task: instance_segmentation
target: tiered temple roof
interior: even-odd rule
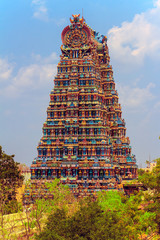
[[[51,180],[55,178],[60,178],[63,183],[69,185],[76,194],[83,192],[91,192],[103,189],[122,189],[122,179],[135,179],[137,176],[137,168],[135,156],[131,154],[130,140],[126,135],[126,131],[125,122],[122,118],[121,106],[119,102],[118,94],[115,88],[112,66],[110,64],[110,60],[106,36],[100,35],[89,27],[84,21],[83,16],[80,20],[79,15],[72,15],[74,19],[70,19],[71,25],[64,28],[61,35],[62,41],[60,60],[57,67],[57,74],[54,80],[54,87],[50,95],[50,101],[47,110],[47,118],[43,126],[43,135],[37,147],[38,155],[33,161],[31,168],[31,177],[33,180],[40,179],[46,179]]]

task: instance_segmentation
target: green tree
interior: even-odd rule
[[[44,240],[50,239],[53,240],[60,240],[65,239],[63,240],[67,239],[64,237],[66,233],[67,228],[66,223],[67,225],[67,220],[66,211],[65,213],[64,209],[56,209],[56,211],[48,217],[48,219],[46,223],[46,226],[42,232],[38,235],[36,235],[36,239],[41,240],[39,239]]]
[[[16,194],[16,189],[22,185],[23,181],[23,177],[20,172],[18,166],[19,165],[18,163],[14,161],[14,155],[7,155],[3,150],[2,152],[2,148],[0,145],[0,197],[1,195],[0,202],[0,209],[7,213],[10,213],[15,211],[17,207]]]
[[[58,209],[51,215],[49,217],[47,221],[46,226],[40,234],[36,236],[36,239],[43,240],[102,240],[123,240],[128,239],[128,225],[116,212],[112,211],[108,211],[104,212],[101,207],[98,203],[98,201],[92,201],[92,199],[84,199],[81,203],[78,211],[71,216],[67,216],[65,209]],[[135,235],[131,239],[138,239]]]
[[[26,207],[25,216],[26,214],[26,218],[27,222],[22,219],[22,224],[25,226],[26,236],[31,234],[32,232],[33,234],[33,227],[36,227],[36,230],[38,234],[43,228],[48,216],[52,213],[54,213],[57,209],[61,209],[65,210],[66,215],[70,215],[74,212],[77,207],[77,200],[75,199],[68,186],[61,184],[59,179],[54,179],[53,181],[44,183],[43,181],[37,185],[30,181],[29,180],[26,184],[26,191],[30,193],[31,198],[33,202],[33,206],[30,206],[29,211]],[[46,194],[46,190],[47,188],[47,192]]]
[[[143,201],[143,195],[141,192],[136,194],[129,197],[124,196],[123,194],[116,191],[108,191],[106,192],[99,192],[97,200],[89,199],[84,198],[79,204],[79,208],[77,208],[76,212],[73,212],[72,215],[68,215],[67,209],[64,203],[57,208],[54,208],[53,214],[49,215],[46,226],[40,234],[36,236],[36,239],[42,239],[49,240],[47,239],[60,240],[111,240],[115,239],[116,240],[126,239],[135,240],[140,239],[144,233],[149,234],[155,230],[155,226],[154,222],[155,218],[155,213],[143,209],[142,205]],[[55,203],[58,203],[58,197],[57,199]]]
[[[146,211],[151,212],[155,214],[155,224],[156,222],[158,229],[159,234],[160,232],[160,158],[158,159],[156,159],[156,165],[151,172],[147,171],[148,172],[143,172],[139,173],[139,180],[144,186],[144,187],[149,190],[144,194],[144,203],[145,203],[144,207]]]
[[[138,240],[138,237],[144,233],[148,233],[153,230],[155,230],[155,224],[153,224],[155,216],[155,214],[146,210],[145,212],[141,207],[141,206],[143,202],[143,193],[141,192],[138,193],[129,197],[128,197],[121,193],[117,191],[108,191],[106,192],[99,192],[98,195],[98,200],[99,204],[105,212],[109,211],[115,213],[122,220],[124,225],[127,226],[127,230],[126,234],[128,234],[128,239],[136,237]]]
[[[60,179],[55,178],[54,181],[45,183],[46,186],[50,194],[53,195],[52,201],[50,201],[50,213],[53,209],[60,208],[66,208],[67,213],[68,211],[71,212],[71,211],[74,212],[74,207],[76,207],[76,200],[73,194],[70,190],[68,186],[61,183],[60,184]]]

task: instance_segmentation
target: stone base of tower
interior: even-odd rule
[[[59,179],[61,184],[68,185],[74,196],[79,197],[94,195],[98,191],[118,190],[123,191],[123,186],[122,182],[125,180],[130,181],[137,178],[137,165],[132,163],[126,163],[119,161],[112,161],[107,158],[103,161],[98,160],[96,156],[94,161],[90,161],[86,158],[82,161],[78,161],[71,159],[64,161],[46,161],[45,159],[37,161],[37,158],[31,166],[31,178],[32,186],[34,186],[34,189],[38,189],[41,187],[42,191],[41,195],[44,197],[53,197],[47,195],[42,189],[46,189],[45,182],[52,182],[55,178]],[[26,194],[25,198],[31,194]],[[36,199],[36,190],[34,196]]]
[[[90,179],[88,178],[84,178],[78,179],[78,177],[74,177],[70,176],[60,178],[60,184],[68,185],[71,192],[75,197],[80,198],[88,196],[96,196],[96,193],[100,191],[108,191],[112,190],[121,191],[128,195],[132,194],[134,191],[138,191],[139,190],[139,186],[137,184],[131,183],[133,179],[131,180],[124,181],[120,176],[116,175],[101,179],[99,178],[94,178]],[[29,204],[34,203],[35,200],[39,198],[49,199],[53,199],[53,194],[47,190],[46,185],[46,183],[55,181],[53,180],[55,179],[46,179],[40,178],[42,179],[31,179],[31,183],[30,188],[26,189],[23,200],[24,204]]]
[[[97,179],[87,180],[89,179],[85,180],[84,179],[78,180],[71,178],[63,179],[63,177],[60,181],[60,184],[68,185],[71,192],[76,198],[80,198],[88,196],[95,196],[98,191],[103,191],[116,190],[123,191],[123,186],[122,184],[118,182],[116,178],[111,178],[106,181]],[[23,201],[25,205],[29,204],[34,203],[36,199],[41,198],[48,199],[52,199],[54,196],[51,192],[47,190],[46,183],[54,181],[52,180],[48,180],[42,179],[40,180],[31,180],[31,184],[29,188],[26,188],[25,195],[24,193]]]
[[[119,191],[123,192],[128,195],[132,194],[136,191],[140,191],[138,189],[142,187],[137,184],[128,184],[127,186],[122,183],[123,182],[119,183],[113,178],[110,179],[107,184],[102,180],[87,180],[89,181],[81,180],[76,181],[68,178],[66,181],[62,180],[61,179],[60,183],[68,185],[71,191],[76,198],[81,198],[89,196],[95,196],[96,198],[96,193],[100,191]],[[40,199],[44,198],[45,199],[53,199],[54,195],[46,189],[46,187],[45,183],[50,182],[52,181],[50,180],[31,180],[31,187],[28,189],[26,189],[23,199],[23,203],[26,205],[34,203],[36,199],[40,198]]]

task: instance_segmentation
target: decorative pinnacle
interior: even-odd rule
[[[71,25],[72,24],[76,23],[77,24],[78,23],[83,24],[84,20],[83,15],[81,19],[79,18],[80,14],[77,14],[73,15],[72,13],[73,19],[70,18]]]

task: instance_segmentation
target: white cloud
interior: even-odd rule
[[[122,84],[117,84],[117,87],[120,99],[120,103],[124,106],[134,110],[136,109],[141,111],[148,103],[149,102],[153,99],[154,99],[154,95],[151,93],[151,89],[155,87],[156,86],[152,83],[150,83],[144,88],[135,87],[124,85],[126,86],[120,85]]]
[[[41,87],[47,83],[49,81],[50,81],[55,74],[56,66],[56,64],[47,64],[41,65],[35,64],[31,64],[31,65],[21,68],[16,76],[13,80],[14,85],[18,87],[35,87],[33,88]]]
[[[32,0],[32,5],[34,8],[34,10],[33,17],[39,19],[43,21],[48,21],[49,17],[48,19],[48,10],[46,6],[46,1],[44,0]]]
[[[44,21],[51,21],[59,27],[65,24],[66,23],[66,19],[64,18],[56,19],[58,18],[54,19],[49,18],[48,11],[48,9],[46,5],[47,1],[48,0],[32,0],[32,6],[34,10],[33,15],[34,18]]]
[[[136,14],[132,22],[123,22],[120,28],[116,26],[109,30],[108,35],[108,43],[112,58],[119,62],[123,64],[126,63],[131,64],[142,64],[147,56],[154,58],[160,58],[160,1],[155,1],[155,8],[149,10],[140,14]]]
[[[49,57],[44,58],[39,54],[34,54],[33,52],[32,57],[36,62],[43,64],[45,63],[45,64],[57,61],[59,60],[59,58],[55,52],[54,52],[52,53],[48,56]]]
[[[53,53],[51,55],[45,58],[43,58],[39,55],[32,55],[37,59],[38,57],[38,62],[20,68],[17,72],[15,76],[9,77],[11,78],[6,87],[1,87],[0,91],[0,95],[2,95],[8,97],[16,97],[20,95],[24,92],[26,91],[30,91],[32,89],[41,89],[48,85],[52,82],[55,75],[57,71],[57,64],[53,63],[56,59],[56,55],[57,54]]]
[[[13,64],[11,64],[5,59],[1,59],[0,57],[0,82],[6,80],[11,76],[13,69]]]
[[[160,0],[156,0],[154,3],[154,4],[156,7],[160,7]]]

